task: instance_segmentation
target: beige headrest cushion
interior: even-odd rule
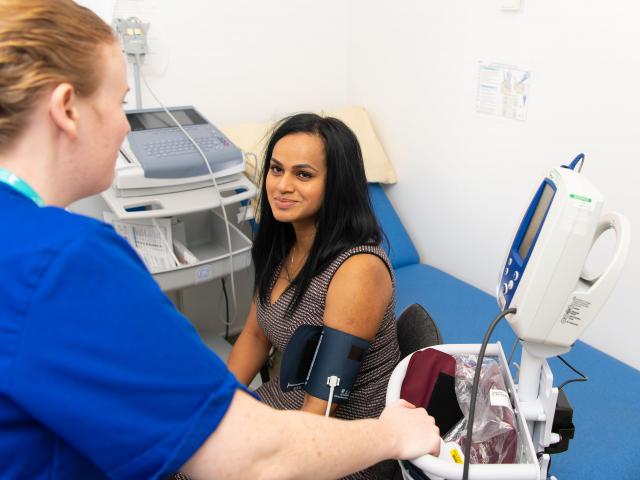
[[[357,137],[362,150],[366,175],[368,182],[389,184],[398,182],[395,171],[376,135],[366,110],[362,107],[354,106],[341,109],[319,112],[321,115],[338,118],[353,130]],[[257,155],[258,165],[261,164],[266,148],[268,140],[272,132],[275,122],[265,122],[263,123],[251,123],[228,126],[220,129],[231,141],[243,150]],[[247,174],[254,182],[259,175],[255,164],[251,158],[247,158]]]

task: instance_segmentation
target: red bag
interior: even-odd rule
[[[456,361],[452,356],[436,349],[429,348],[412,354],[401,388],[400,397],[418,407],[424,407],[430,415],[434,417],[436,424],[439,428],[442,436],[446,433],[464,417],[456,399],[455,384]]]

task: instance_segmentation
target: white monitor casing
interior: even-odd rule
[[[529,344],[540,344],[566,351],[582,334],[603,306],[621,272],[629,246],[629,225],[627,219],[618,214],[601,215],[604,198],[585,176],[568,168],[554,168],[542,183],[525,214],[506,258],[498,286],[498,302],[502,310],[513,306],[518,311],[507,318],[518,337]],[[610,228],[615,229],[617,245],[612,259],[603,272],[587,272],[584,267],[592,247],[599,236]],[[555,191],[548,206],[542,201],[544,186]],[[522,248],[523,240],[527,235],[530,246]],[[539,202],[546,212],[536,211]]]

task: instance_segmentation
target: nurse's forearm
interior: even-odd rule
[[[309,394],[305,393],[304,401],[300,411],[321,415],[326,415],[326,410],[328,402],[325,400],[320,399]],[[334,416],[339,406],[340,405],[336,403],[332,403],[330,410],[330,416]]]
[[[334,479],[365,468],[387,458],[413,458],[430,451],[436,451],[439,445],[439,438],[432,418],[427,416],[423,409],[411,409],[399,407],[385,410],[380,420],[373,419],[350,421],[341,421],[295,411],[277,411],[261,404],[241,391],[235,395],[230,408],[219,427],[181,470],[196,479],[214,478],[299,479]]]

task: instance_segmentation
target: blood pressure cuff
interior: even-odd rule
[[[328,382],[329,377],[334,376],[339,377],[339,383],[334,389],[332,402],[340,404],[346,402],[352,389],[362,362],[370,345],[368,341],[333,328],[325,326],[302,325],[295,331],[283,353],[281,361],[280,384],[282,391],[304,390],[315,397],[325,400],[329,399],[330,389]]]

